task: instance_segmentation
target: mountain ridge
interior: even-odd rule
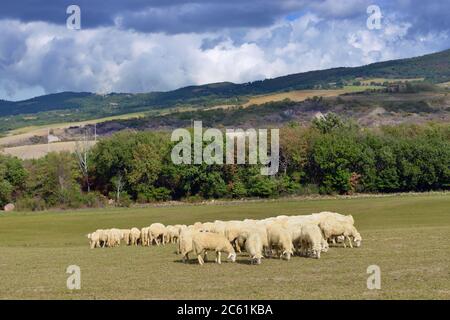
[[[415,57],[384,61],[356,67],[341,67],[290,74],[274,78],[244,83],[222,82],[188,86],[169,91],[158,91],[146,93],[111,93],[104,95],[87,92],[78,92],[68,91],[40,96],[20,101],[14,101],[0,100],[0,117],[66,110],[79,110],[102,109],[109,115],[170,107],[182,104],[200,106],[217,102],[226,103],[243,96],[264,94],[277,92],[325,87],[330,83],[338,83],[344,80],[373,77],[388,78],[422,78],[431,82],[444,82],[450,80],[450,49]]]

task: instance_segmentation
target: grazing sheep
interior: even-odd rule
[[[207,232],[200,232],[194,234],[192,238],[192,244],[194,251],[197,256],[200,265],[204,265],[204,261],[201,255],[208,250],[216,252],[216,262],[221,265],[221,253],[222,251],[228,254],[228,259],[235,263],[236,258],[236,254],[234,249],[228,240],[223,236],[219,234]]]
[[[268,241],[270,252],[273,252],[272,249],[274,246],[276,250],[276,256],[280,256],[280,259],[284,257],[286,260],[290,260],[291,255],[293,254],[293,250],[292,239],[290,234],[288,230],[282,227],[276,223],[273,223],[267,227]],[[279,250],[283,251],[279,254]]]
[[[121,240],[122,234],[121,230],[114,228],[111,229],[106,231],[107,237],[107,246],[110,247],[120,246],[120,242]]]
[[[251,259],[251,263],[254,264],[261,264],[261,260],[263,256],[263,242],[261,238],[261,236],[258,232],[254,232],[249,235],[245,243],[245,248]]]
[[[176,243],[178,239],[180,230],[179,229],[178,227],[169,225],[166,228],[167,233],[165,234],[167,235],[166,240],[169,243]]]
[[[353,225],[351,231],[347,237],[348,241],[349,241],[350,247],[353,247],[352,242],[351,242],[349,237],[352,237],[353,239],[353,243],[356,247],[360,247],[361,246],[362,238],[360,234],[356,229]]]
[[[303,222],[301,223],[297,221],[290,223],[289,224],[286,228],[290,235],[292,240],[293,248],[297,254],[300,254],[301,240],[301,230],[302,226],[306,223]]]
[[[141,238],[141,231],[137,228],[133,227],[130,231],[130,245],[138,245],[139,242]]]
[[[197,232],[191,229],[187,228],[181,230],[179,237],[178,246],[178,253],[182,255],[182,261],[186,263],[189,259],[189,253],[193,252],[193,247],[192,242],[193,234]]]
[[[236,221],[230,221],[225,224],[224,234],[227,239],[232,243],[238,253],[242,252],[241,251],[241,247],[244,247],[245,240],[249,233],[249,231],[256,229],[256,231],[260,232],[261,236],[264,241],[263,243],[266,248],[268,245],[266,240],[267,236],[265,226],[258,224],[254,222],[246,221],[248,222]]]
[[[99,240],[99,244],[103,249],[106,246],[107,242],[107,236],[108,238],[107,230],[99,229],[98,228],[95,232],[98,234]]]
[[[145,227],[141,229],[140,237],[140,241],[142,246],[150,246],[149,233],[149,227]]]
[[[315,258],[320,259],[320,254],[323,248],[322,243],[323,239],[321,229],[317,225],[313,224],[307,224],[302,226],[300,238],[301,238],[301,251],[304,256],[311,256]]]
[[[121,240],[124,240],[127,246],[128,245],[130,244],[130,238],[131,230],[129,229],[121,229]]]
[[[160,240],[161,238],[161,242],[164,246],[167,232],[166,228],[163,224],[159,223],[153,223],[149,228],[149,233],[150,241],[155,241],[158,246],[160,245]]]
[[[362,239],[361,236],[354,226],[348,222],[342,222],[336,221],[326,220],[318,225],[322,231],[324,238],[328,241],[332,241],[333,237],[343,236],[344,238],[343,244],[345,249],[346,245],[346,239],[348,242],[350,247],[353,248],[353,243],[358,248],[361,244]]]
[[[242,226],[239,232],[238,238],[236,239],[237,245],[238,243],[239,248],[244,248],[246,242],[251,234],[256,233],[258,234],[264,250],[266,253],[269,247],[266,227],[261,225],[254,224],[252,225],[248,225],[248,224]]]
[[[97,247],[100,247],[100,243],[99,234],[98,232],[94,232],[87,235],[88,240],[89,238],[90,244],[90,248],[93,249]]]

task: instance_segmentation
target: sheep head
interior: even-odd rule
[[[253,264],[257,264],[257,265],[261,264],[261,259],[264,257],[260,254],[256,254],[253,256],[252,257],[251,263]]]
[[[357,232],[353,237],[353,243],[356,247],[360,247],[361,245],[362,239],[361,235]]]
[[[293,250],[289,249],[291,250],[284,250],[282,253],[281,257],[283,257],[287,260],[290,260],[291,256],[292,254],[293,256]]]

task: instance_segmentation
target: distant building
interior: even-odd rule
[[[50,134],[48,136],[48,143],[59,142],[62,140],[58,137],[54,135]]]

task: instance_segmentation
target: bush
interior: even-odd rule
[[[261,176],[255,176],[251,181],[249,189],[249,193],[253,196],[266,198],[278,196],[277,187],[277,182],[273,177]]]
[[[20,198],[16,201],[15,205],[17,211],[39,211],[46,210],[47,208],[45,201],[43,199],[36,197],[33,198],[29,197],[23,197],[25,198]]]
[[[296,193],[298,195],[302,195],[306,196],[313,195],[318,195],[320,192],[319,188],[317,185],[313,184],[307,184],[303,185],[300,185]]]
[[[231,193],[231,197],[237,199],[242,198],[247,196],[247,191],[245,185],[245,184],[240,181],[238,181],[231,183],[229,192]]]
[[[98,192],[91,192],[87,193],[82,193],[80,199],[83,204],[83,206],[90,208],[102,208],[106,206],[107,202],[107,198],[100,193]]]
[[[137,200],[139,203],[156,202],[167,201],[171,199],[171,191],[166,188],[162,187],[152,187],[154,186],[147,187],[147,186],[143,188],[141,187],[139,193],[138,191]]]

